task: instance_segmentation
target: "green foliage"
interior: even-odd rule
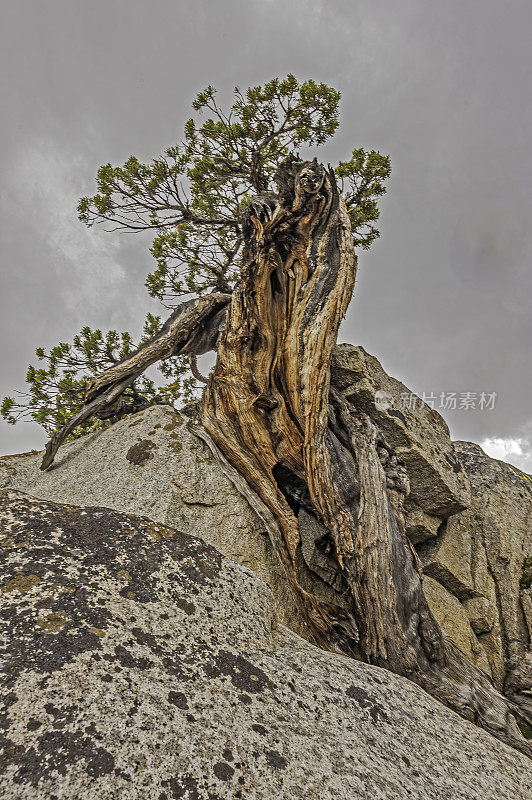
[[[238,219],[254,194],[276,190],[274,176],[281,162],[297,149],[322,146],[338,128],[339,91],[310,80],[299,83],[292,74],[283,80],[275,79],[242,92],[237,86],[228,114],[220,109],[212,85],[198,94],[192,105],[195,116],[186,121],[182,141],[166,149],[163,155],[145,164],[132,155],[122,166],[103,165],[96,174],[97,194],[81,199],[78,206],[79,219],[90,226],[97,222],[107,224],[112,230],[155,231],[151,249],[156,265],[145,281],[150,295],[173,307],[179,298],[197,296],[214,291],[230,292],[239,276],[242,242]],[[40,423],[50,435],[82,406],[85,389],[90,379],[136,349],[129,334],[110,331],[106,334],[84,327],[71,344],[61,343],[47,353],[40,347],[36,352],[41,366],[30,366],[27,375],[28,392],[4,399],[0,412],[10,424],[26,416]],[[385,192],[385,183],[391,171],[387,156],[360,148],[353,150],[350,160],[338,164],[335,171],[349,211],[355,245],[367,249],[379,234],[374,224],[379,216],[377,201]],[[162,389],[141,377],[125,393],[126,399],[171,402],[190,398],[196,386],[184,359],[172,358],[158,366],[167,383]],[[159,317],[147,316],[144,341],[160,324]],[[97,420],[74,432],[74,436],[107,424]]]
[[[172,306],[182,296],[203,294],[214,290],[230,292],[239,275],[241,246],[238,218],[253,194],[275,190],[274,176],[282,160],[297,149],[323,145],[337,130],[340,93],[324,84],[309,80],[299,83],[292,74],[283,80],[273,79],[262,86],[250,87],[244,92],[235,87],[233,104],[227,114],[217,104],[215,89],[211,85],[198,94],[192,105],[196,114],[207,114],[207,119],[190,118],[185,125],[182,141],[166,150],[163,155],[145,165],[132,155],[122,166],[103,165],[97,172],[97,195],[82,198],[78,207],[80,219],[87,224],[108,223],[110,227],[133,231],[151,229],[155,234],[151,250],[157,265],[145,280],[149,294]],[[356,245],[367,249],[378,235],[375,223],[379,216],[377,200],[385,191],[385,182],[391,172],[389,159],[375,151],[367,152],[361,148],[353,151],[351,160],[339,163],[335,171],[345,192]]]
[[[516,709],[510,709],[510,712],[515,719],[518,726],[524,738],[528,740],[532,740],[532,726],[525,718],[520,715]]]
[[[386,192],[385,182],[389,178],[391,171],[390,159],[373,150],[367,153],[364,149],[360,148],[353,151],[351,159],[345,162],[340,162],[335,169],[335,174],[339,180],[339,187],[344,197],[350,217],[355,245],[368,249],[373,241],[379,236],[379,231],[372,223],[378,219],[380,214],[378,207],[377,199]]]
[[[39,423],[50,436],[65,424],[83,405],[85,391],[92,378],[130,354],[154,334],[160,326],[160,317],[148,314],[144,327],[144,334],[137,345],[133,343],[129,333],[119,333],[113,330],[105,333],[85,327],[73,339],[72,344],[60,343],[47,352],[42,347],[35,350],[40,366],[30,365],[26,374],[27,391],[17,393],[17,397],[5,397],[0,408],[0,414],[10,424],[15,424],[20,418],[29,418]],[[185,358],[169,358],[159,366],[160,370],[169,381],[164,387],[158,389],[153,381],[144,376],[137,379],[124,393],[124,400],[133,408],[139,401],[150,403],[160,402],[169,403],[193,399],[196,382],[188,373],[188,364]],[[101,421],[95,418],[91,418],[73,431],[69,439],[74,439],[81,435],[108,426],[112,420]]]

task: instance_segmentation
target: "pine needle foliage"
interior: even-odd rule
[[[233,103],[227,112],[219,106],[216,90],[210,85],[198,94],[192,104],[194,114],[186,123],[181,141],[147,164],[131,155],[122,166],[102,165],[96,173],[97,194],[81,198],[78,207],[79,220],[88,225],[104,224],[108,230],[154,231],[151,251],[156,265],[146,280],[147,293],[172,309],[182,300],[216,291],[231,292],[240,274],[242,243],[239,218],[255,194],[276,191],[275,176],[281,162],[289,155],[302,149],[319,148],[337,131],[340,93],[327,85],[310,80],[300,82],[291,73],[283,79],[274,78],[263,85],[234,90]],[[82,406],[85,388],[93,377],[134,351],[160,324],[159,316],[147,315],[143,339],[135,344],[127,332],[92,330],[86,326],[69,343],[60,343],[46,353],[42,347],[36,350],[38,366],[29,366],[26,378],[27,390],[3,399],[0,413],[9,424],[28,417],[42,425],[50,435]],[[373,150],[354,149],[349,160],[340,162],[334,169],[351,218],[355,246],[367,249],[379,234],[375,224],[379,216],[378,202],[390,173],[390,159]],[[179,404],[191,398],[197,386],[185,359],[172,357],[158,366],[166,382],[161,388],[145,377],[138,378],[125,394],[134,408],[142,397],[147,403],[166,402]],[[94,419],[74,432],[70,439],[109,423]]]

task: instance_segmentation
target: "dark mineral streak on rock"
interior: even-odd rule
[[[383,706],[374,700],[368,692],[363,687],[351,686],[346,689],[346,695],[350,698],[355,700],[361,708],[368,709],[372,722],[376,723],[381,720],[386,721],[388,718]]]

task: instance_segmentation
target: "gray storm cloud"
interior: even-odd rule
[[[227,100],[234,85],[244,86],[290,72],[331,84],[342,91],[341,127],[319,157],[331,161],[348,155],[354,146],[374,147],[391,155],[393,172],[388,194],[382,203],[381,240],[361,257],[355,297],[341,332],[343,340],[360,344],[381,359],[386,369],[418,393],[497,392],[495,409],[444,411],[454,437],[482,442],[496,454],[532,471],[531,363],[532,231],[531,163],[529,148],[532,114],[530,90],[532,5],[518,0],[450,0],[446,2],[375,0],[316,2],[233,0],[192,3],[161,0],[155,4],[133,0],[57,0],[45,4],[8,0],[4,5],[0,76],[4,123],[2,131],[2,291],[0,392],[24,387],[24,374],[35,347],[67,340],[84,324],[133,329],[154,306],[142,286],[151,263],[147,239],[85,229],[76,219],[75,203],[81,194],[92,193],[96,167],[105,162],[119,163],[133,153],[147,159],[178,139],[195,93],[211,82]],[[13,428],[0,424],[0,453],[42,446],[45,438],[37,426],[20,424]]]

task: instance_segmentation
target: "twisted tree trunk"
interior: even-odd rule
[[[456,711],[525,752],[531,752],[512,719],[506,699],[497,692],[485,674],[473,666],[441,631],[424,598],[417,557],[404,532],[403,499],[408,490],[408,476],[369,418],[356,414],[341,395],[329,389],[329,365],[339,326],[351,299],[356,269],[349,219],[335,183],[334,174],[315,164],[290,161],[280,177],[281,191],[277,204],[252,202],[245,222],[246,248],[244,274],[232,297],[225,330],[218,345],[216,365],[204,393],[200,433],[227,472],[262,517],[300,610],[320,646],[378,665],[410,678]],[[319,547],[333,565],[334,582],[342,588],[342,601],[335,605],[306,591],[301,584],[301,527],[310,524],[321,533]]]
[[[228,296],[213,295],[181,306],[149,345],[100,376],[89,388],[83,419],[101,409],[153,361],[177,353],[198,353],[217,348],[217,362],[204,391],[199,434],[207,443],[223,469],[264,521],[300,611],[321,647],[366,661],[410,678],[455,711],[530,756],[532,749],[520,735],[511,713],[522,713],[495,689],[485,674],[472,665],[439,628],[424,597],[417,555],[404,533],[403,500],[409,489],[406,472],[373,423],[329,387],[329,365],[339,326],[350,301],[357,269],[349,220],[332,173],[316,163],[289,158],[279,173],[279,197],[266,194],[253,199],[241,226],[245,245],[243,273],[225,314]],[[322,564],[322,577],[335,587],[337,601],[325,600],[302,587],[301,535],[310,529]],[[42,467],[48,466],[65,434],[62,430],[49,445]]]

